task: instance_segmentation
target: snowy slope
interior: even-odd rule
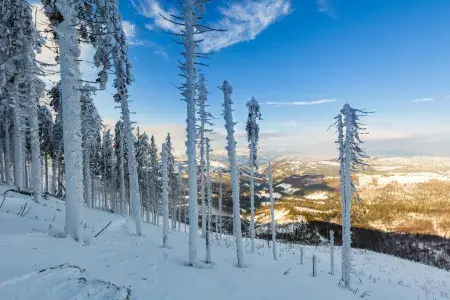
[[[84,235],[87,242],[83,245],[68,239],[58,238],[57,229],[63,229],[64,213],[64,202],[54,199],[46,200],[44,205],[33,204],[29,197],[8,192],[4,205],[0,210],[0,299],[44,299],[48,300],[75,299],[126,299],[128,287],[131,291],[131,299],[276,299],[283,295],[283,299],[332,299],[339,300],[364,299],[390,300],[433,299],[450,299],[450,274],[442,270],[388,256],[365,251],[354,251],[354,293],[338,287],[339,276],[340,252],[337,248],[335,276],[329,275],[329,248],[305,247],[305,265],[298,264],[299,245],[280,245],[280,258],[275,263],[266,242],[258,241],[256,254],[247,253],[251,246],[246,241],[245,268],[237,269],[233,240],[228,237],[221,241],[221,246],[215,238],[212,249],[213,265],[207,265],[202,261],[205,257],[204,240],[199,239],[199,264],[197,268],[187,267],[188,237],[184,232],[172,232],[169,239],[170,249],[162,249],[162,229],[144,223],[144,237],[135,237],[133,223],[118,216],[104,212],[83,208],[83,218],[86,223]],[[311,276],[311,254],[316,254],[319,259],[319,274],[317,278]],[[23,218],[17,214],[26,203],[32,207]],[[93,238],[109,221],[113,222],[99,237]],[[6,186],[0,186],[0,193],[5,190]],[[58,268],[37,272],[52,267]]]

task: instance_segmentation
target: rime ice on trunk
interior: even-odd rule
[[[257,120],[261,120],[261,116],[259,104],[254,97],[247,103],[248,111],[248,117],[246,125],[247,137],[249,144],[250,155],[249,159],[250,169],[250,206],[251,214],[250,227],[251,247],[251,251],[254,252],[255,250],[255,224],[254,217],[255,213],[254,208],[254,169],[258,167],[257,162],[257,158],[259,135],[259,125],[257,124]]]
[[[353,194],[355,191],[355,187],[350,174],[359,167],[363,167],[367,165],[363,160],[368,157],[360,147],[362,142],[359,135],[359,131],[366,129],[360,126],[359,117],[368,114],[368,112],[361,110],[351,108],[349,104],[345,104],[339,115],[336,118],[335,126],[337,127],[339,151],[340,169],[340,189],[342,200],[342,273],[342,278],[341,282],[347,290],[351,288],[351,205]],[[344,127],[345,129],[345,141],[344,138]],[[344,116],[344,121],[341,120]]]
[[[83,172],[82,157],[81,113],[80,96],[80,76],[78,59],[80,52],[75,24],[77,23],[73,5],[67,0],[61,0],[56,3],[57,10],[62,16],[62,21],[55,26],[58,37],[57,42],[60,52],[61,91],[61,95],[63,119],[63,128],[65,176],[66,190],[66,209],[65,234],[81,242],[81,204],[83,201],[83,185],[82,176]]]
[[[10,143],[9,124],[9,120],[6,118],[3,122],[4,129],[5,133],[5,138],[4,142],[5,150],[4,154],[5,168],[5,182],[9,185],[13,184],[12,183],[11,172],[11,164]]]
[[[273,256],[274,260],[277,260],[277,251],[276,230],[276,224],[274,210],[273,186],[271,164],[269,161],[268,171],[267,169],[268,175],[268,180],[270,199],[270,204],[271,224],[271,228],[273,248]]]
[[[41,164],[41,158],[39,133],[38,110],[38,102],[37,104],[38,95],[36,89],[35,82],[36,78],[34,45],[35,41],[32,35],[29,35],[26,40],[25,43],[27,51],[26,60],[26,76],[28,83],[28,111],[30,132],[31,154],[31,184],[33,192],[33,197],[35,202],[40,203],[41,199],[42,189]],[[31,10],[26,9],[28,13],[27,18],[30,23],[32,19]],[[46,188],[48,191],[48,172],[46,168]]]
[[[123,123],[120,127],[119,148],[119,192],[121,211],[122,215],[125,216],[127,215],[126,205],[125,192],[125,178],[124,163],[125,165],[124,158],[124,151],[123,132],[122,127],[123,129]]]
[[[11,87],[10,92],[11,102],[13,106],[13,134],[14,166],[14,182],[15,186],[19,189],[24,189],[24,168],[23,141],[21,123],[22,118],[21,113],[20,105],[18,101],[18,83],[14,82]]]
[[[221,88],[224,94],[224,98],[223,109],[224,107],[223,115],[226,123],[225,127],[227,131],[227,144],[226,148],[230,164],[230,168],[232,188],[233,210],[234,223],[233,227],[236,240],[238,267],[244,267],[243,254],[243,249],[240,214],[239,193],[239,171],[236,160],[236,144],[234,136],[234,124],[232,113],[232,98],[231,100],[232,86],[225,80]]]
[[[351,146],[353,130],[353,124],[352,115],[348,110],[347,112],[345,123],[346,128],[346,137],[344,145],[345,156],[344,175],[344,195],[345,199],[343,226],[343,241],[342,252],[344,264],[344,284],[346,288],[350,289],[351,285],[351,277],[350,279],[351,271],[351,222],[350,218],[351,210],[352,191],[351,178],[351,171],[352,155]]]
[[[206,140],[205,133],[212,130],[206,128],[207,125],[212,125],[210,120],[212,116],[207,110],[208,93],[206,83],[206,79],[203,73],[199,75],[198,98],[198,119],[200,123],[198,135],[199,135],[200,157],[200,178],[201,182],[200,187],[201,202],[202,220],[202,235],[204,238],[207,224],[207,216],[205,200],[205,162]]]
[[[187,105],[187,133],[186,152],[188,159],[189,202],[189,265],[194,266],[197,260],[197,237],[198,223],[197,200],[197,174],[196,151],[196,128],[195,105],[196,74],[195,61],[195,55],[196,43],[194,38],[195,26],[197,21],[197,17],[194,10],[195,0],[186,0],[183,9],[183,15],[185,23],[183,27],[184,35],[182,39],[185,49],[185,55],[184,71],[186,78],[185,89],[183,93],[185,97]]]
[[[223,233],[222,224],[222,184],[222,170],[219,170],[219,190],[218,209],[218,221],[219,241],[219,243],[222,238],[222,231]]]
[[[162,193],[163,227],[163,247],[168,247],[169,224],[169,203],[168,196],[169,192],[168,163],[168,151],[166,143],[163,143],[162,150]]]
[[[139,186],[138,182],[137,165],[135,155],[134,143],[133,139],[128,102],[128,95],[126,92],[126,86],[124,82],[118,77],[119,86],[118,90],[118,94],[120,94],[121,99],[120,103],[121,103],[122,116],[124,123],[124,133],[127,140],[127,150],[128,166],[129,174],[130,194],[132,206],[133,213],[133,217],[135,221],[136,227],[136,234],[141,237],[142,231],[140,208],[141,207],[140,200]],[[123,76],[123,63],[116,63],[116,73]]]
[[[84,193],[85,201],[88,207],[92,209],[92,201],[94,200],[92,197],[91,173],[90,164],[90,158],[89,151],[86,147],[83,151],[84,155],[84,160],[83,158],[84,166],[83,170],[84,172],[84,188],[85,186]]]
[[[206,164],[206,172],[207,194],[207,217],[206,240],[206,263],[211,263],[211,244],[210,246],[211,240],[211,216],[212,210],[211,212],[212,192],[212,186],[210,172],[210,150],[211,152],[209,138],[205,138]]]
[[[3,139],[0,138],[0,181],[5,182],[5,178],[4,171],[5,168],[4,163],[3,146]]]
[[[56,194],[57,188],[57,174],[58,166],[57,159],[55,158],[53,158],[51,162],[52,164],[52,189],[51,194],[54,195]]]

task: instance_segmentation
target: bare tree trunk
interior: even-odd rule
[[[49,191],[49,178],[48,161],[48,155],[46,154],[44,155],[45,171],[45,191],[48,195]]]
[[[54,156],[52,159],[52,190],[51,194],[55,194],[57,190],[57,175],[58,165],[58,161]]]
[[[9,121],[10,120],[6,119],[3,124],[5,133],[5,138],[4,142],[5,150],[4,154],[5,168],[5,180],[8,185],[12,184],[11,171],[11,164],[10,143]]]
[[[3,149],[4,145],[3,143],[3,139],[0,139],[0,180],[3,182],[5,182],[5,172],[4,157],[3,153],[4,153]]]

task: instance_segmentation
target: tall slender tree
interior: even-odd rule
[[[210,170],[210,154],[211,150],[210,145],[210,141],[208,137],[206,137],[205,140],[206,162],[206,175],[207,197],[207,217],[206,240],[206,263],[211,263],[211,224],[212,204],[212,186]]]
[[[168,133],[166,137],[166,143],[168,154],[168,167],[169,189],[169,194],[170,212],[172,224],[172,230],[176,230],[176,216],[177,204],[179,195],[179,191],[177,175],[175,172],[175,161],[173,153],[173,148],[170,133]]]
[[[149,178],[149,193],[150,199],[149,204],[149,208],[151,208],[153,217],[153,223],[157,225],[157,221],[159,212],[159,195],[161,194],[160,190],[159,179],[159,173],[160,173],[158,161],[158,152],[154,136],[152,134],[150,141],[150,153]]]
[[[339,152],[341,185],[340,188],[342,200],[342,245],[342,278],[341,282],[344,287],[350,289],[351,283],[351,207],[353,196],[356,190],[352,177],[352,172],[356,171],[367,166],[365,159],[369,158],[361,147],[362,141],[359,135],[366,130],[360,125],[360,117],[368,114],[367,111],[352,108],[349,104],[345,104],[336,118],[336,128],[337,126]]]
[[[197,194],[197,173],[196,150],[196,123],[195,110],[196,98],[195,96],[197,87],[196,80],[197,71],[196,66],[198,58],[204,58],[207,54],[200,53],[197,51],[199,43],[203,41],[201,35],[213,29],[199,23],[204,18],[205,10],[205,4],[211,0],[186,0],[177,2],[180,4],[180,15],[172,15],[170,17],[164,17],[167,21],[172,23],[177,29],[174,35],[180,37],[184,50],[183,54],[184,60],[179,66],[181,70],[183,79],[185,80],[179,88],[184,100],[187,105],[187,116],[186,120],[187,124],[186,133],[187,133],[186,150],[188,161],[189,202],[189,223],[190,227],[189,234],[189,265],[192,266],[196,265],[197,259],[197,231],[198,227]]]
[[[206,79],[204,74],[200,73],[199,78],[197,107],[198,105],[198,120],[200,124],[198,128],[198,134],[200,153],[200,186],[201,208],[201,213],[202,217],[201,221],[202,227],[202,236],[205,237],[207,222],[206,218],[207,216],[205,201],[206,190],[205,185],[205,155],[206,133],[212,131],[206,127],[212,125],[211,120],[212,116],[207,110],[208,93],[206,83]]]
[[[250,151],[249,163],[250,165],[250,205],[251,215],[250,226],[251,248],[251,252],[255,252],[255,218],[254,195],[255,197],[254,188],[254,171],[258,169],[257,161],[257,157],[259,136],[259,126],[257,121],[261,119],[260,107],[258,103],[254,97],[247,103],[248,111],[248,117],[246,127],[247,135],[247,139],[249,143],[248,147]]]
[[[54,131],[54,125],[52,113],[47,105],[43,105],[39,107],[38,117],[39,123],[39,131],[40,137],[41,153],[43,157],[44,163],[45,192],[49,193],[50,189],[49,182],[49,158],[53,157],[54,145],[54,137],[53,139]]]
[[[274,260],[277,260],[277,251],[276,230],[276,225],[274,209],[274,203],[273,188],[272,171],[271,164],[269,161],[268,170],[267,168],[268,178],[268,182],[270,198],[270,214],[271,218],[270,219],[270,223],[272,236],[272,240],[273,246],[272,244],[273,256]]]
[[[75,25],[78,22],[75,11],[75,6],[68,0],[42,0],[45,10],[45,12],[51,23],[52,28],[55,33],[55,40],[58,46],[60,55],[59,59],[61,78],[61,94],[63,121],[64,158],[66,183],[66,207],[65,234],[72,237],[81,242],[81,204],[83,201],[84,187],[83,185],[81,120],[80,85],[80,76],[79,63],[80,49],[77,36],[77,31]]]
[[[225,121],[225,127],[227,131],[227,144],[226,148],[228,155],[230,166],[230,171],[232,188],[233,210],[234,221],[233,225],[236,241],[238,267],[244,267],[243,254],[243,249],[240,214],[239,191],[239,171],[236,159],[236,142],[234,137],[235,129],[234,131],[235,122],[233,121],[232,108],[233,101],[232,103],[231,95],[233,90],[229,82],[225,80],[221,88],[224,94],[223,113]]]
[[[169,188],[168,165],[168,153],[167,144],[163,142],[162,151],[162,195],[163,217],[163,247],[168,247],[169,222],[169,207],[168,202]]]

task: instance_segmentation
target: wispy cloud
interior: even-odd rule
[[[318,7],[318,11],[327,15],[332,18],[336,18],[337,16],[335,9],[331,6],[330,1],[331,0],[316,0],[316,4]]]
[[[158,0],[144,0],[139,4],[134,1],[131,1],[139,13],[146,17],[151,19],[154,23],[145,25],[146,28],[153,31],[156,27],[166,31],[177,33],[180,32],[181,28],[180,26],[169,21],[165,18],[170,18],[170,15],[176,15],[177,13],[176,9],[172,7],[168,9],[166,9],[160,4]]]
[[[124,31],[125,37],[126,35],[128,45],[133,46],[154,46],[154,43],[153,43],[149,41],[145,41],[138,38],[138,32],[137,28],[135,24],[129,21],[122,21],[122,26]]]
[[[415,99],[410,102],[416,103],[431,102],[435,101],[434,100],[433,98],[422,98],[418,99]]]
[[[275,106],[304,106],[317,105],[331,103],[338,101],[335,99],[320,99],[322,100],[309,101],[305,101],[287,102],[264,102],[263,104]]]
[[[259,34],[279,19],[292,11],[291,0],[245,0],[233,2],[219,9],[220,16],[217,20],[209,22],[209,27],[227,30],[224,32],[209,32],[204,34],[203,41],[199,47],[205,52],[217,51],[235,44],[255,39]],[[177,15],[177,10],[173,7],[164,8],[159,0],[143,0],[143,2],[134,5],[141,14],[151,19],[152,23],[145,25],[147,29],[152,30],[156,27],[168,32],[179,33],[182,27],[167,20],[172,15]]]
[[[220,12],[223,18],[219,20],[210,26],[217,28],[228,30],[225,32],[210,32],[205,35],[205,39],[201,46],[205,52],[216,51],[238,43],[255,39],[258,35],[272,24],[282,17],[288,14],[292,11],[290,0],[266,0],[252,1],[248,0],[237,3],[233,3],[225,7],[220,8]]]

